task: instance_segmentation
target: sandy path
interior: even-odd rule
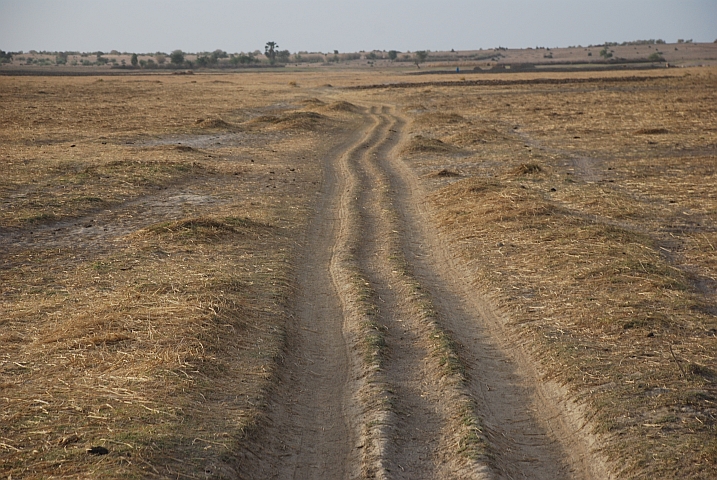
[[[353,166],[359,186],[356,205],[361,217],[361,242],[357,252],[360,267],[375,293],[378,320],[385,328],[388,353],[385,363],[385,379],[393,395],[393,410],[396,420],[393,428],[386,466],[393,478],[439,478],[440,432],[446,421],[446,413],[437,398],[441,389],[438,379],[426,372],[426,359],[431,355],[424,338],[427,334],[400,285],[398,274],[391,265],[391,238],[394,234],[394,226],[386,202],[386,182],[376,167],[376,159],[385,157],[397,143],[399,136],[390,134],[395,131],[396,121],[381,114],[378,119],[382,133],[381,141],[373,145]]]
[[[355,378],[359,369],[351,353],[351,343],[345,333],[345,324],[348,320],[341,281],[342,273],[338,260],[347,249],[347,233],[351,228],[346,211],[348,181],[340,166],[374,140],[375,124],[368,119],[363,119],[352,136],[336,147],[323,159],[324,179],[302,255],[298,262],[298,289],[295,302],[295,321],[288,331],[286,354],[276,393],[270,401],[268,423],[246,452],[246,461],[241,469],[244,478],[318,479],[327,478],[355,478],[359,476],[361,452],[357,450],[359,409],[354,398],[357,388]]]
[[[607,478],[599,463],[594,460],[577,411],[556,386],[541,383],[527,356],[516,352],[499,319],[487,303],[470,291],[468,277],[430,226],[430,216],[416,177],[393,153],[402,140],[405,122],[388,107],[373,107],[363,114],[355,133],[324,159],[325,181],[299,267],[295,325],[290,329],[284,368],[270,405],[267,426],[248,450],[242,472],[249,478],[404,478],[408,479],[491,478]],[[360,348],[360,325],[367,311],[384,336],[385,345],[379,369],[369,373]],[[489,456],[465,453],[466,425],[474,419],[482,425]],[[466,376],[450,372],[437,344],[443,334],[452,337]],[[350,283],[359,277],[370,293],[359,302]],[[386,402],[376,401],[375,392],[385,395]]]

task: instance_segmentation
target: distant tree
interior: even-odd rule
[[[428,52],[426,51],[416,51],[414,60],[418,68],[420,68],[420,63],[421,63],[425,62],[428,57]]]
[[[655,52],[648,56],[648,60],[652,62],[663,62],[666,60],[661,55],[659,52]]]
[[[276,56],[278,61],[282,63],[286,63],[289,62],[290,58],[290,54],[289,50],[282,50],[276,52]]]
[[[388,58],[392,61],[394,61],[396,60],[398,56],[398,52],[395,50],[389,50],[388,54]]]
[[[68,59],[68,55],[67,52],[58,52],[56,56],[55,61],[57,65],[63,65],[67,64]]]
[[[280,46],[275,42],[271,41],[266,43],[265,50],[265,55],[269,60],[272,65],[273,63],[274,65],[277,54],[277,50]]]
[[[610,51],[609,53],[607,46],[600,51],[600,56],[601,56],[606,59],[608,59],[612,57],[613,55]]]
[[[201,68],[205,68],[209,66],[212,62],[212,60],[209,56],[205,55],[199,55],[196,60],[197,66]]]
[[[246,54],[242,53],[234,56],[229,61],[234,65],[245,64],[249,64],[259,61],[254,57],[254,53],[250,53]]]
[[[133,53],[131,59],[131,64],[133,67],[137,67],[139,62],[138,57],[139,56],[135,53]]]
[[[334,50],[334,55],[338,55],[339,53],[339,51],[338,50]]]
[[[163,65],[166,61],[166,57],[165,55],[161,53],[157,53],[156,55],[155,53],[155,58],[156,62],[160,65]]]
[[[177,49],[179,50],[174,50],[170,55],[170,59],[171,63],[177,66],[181,66],[185,61],[184,51]]]

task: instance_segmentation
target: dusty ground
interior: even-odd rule
[[[392,71],[95,78],[0,77],[1,237],[0,401],[4,402],[0,432],[1,472],[14,478],[90,477],[281,478],[709,478],[715,467],[717,265],[714,180],[717,149],[714,70],[698,69],[626,78],[623,73],[566,75],[499,75],[502,84],[484,85],[439,77],[409,78]]]

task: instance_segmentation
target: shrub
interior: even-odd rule
[[[290,58],[290,54],[289,50],[283,50],[276,52],[276,57],[278,61],[282,63],[286,63],[289,62]]]
[[[610,58],[614,55],[610,52],[609,53],[607,46],[600,51],[600,56],[601,56],[606,59]]]
[[[184,51],[177,49],[179,50],[174,50],[170,55],[170,59],[171,63],[177,66],[181,66],[185,61]]]

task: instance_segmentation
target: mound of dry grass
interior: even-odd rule
[[[193,123],[197,126],[204,129],[227,129],[233,126],[220,118],[199,118]]]
[[[459,151],[459,149],[453,145],[447,144],[437,138],[425,137],[421,135],[416,135],[409,140],[401,149],[402,154],[440,153],[453,153]]]
[[[292,112],[278,116],[261,116],[250,120],[247,124],[255,127],[260,126],[272,126],[277,129],[282,130],[288,130],[295,129],[300,130],[315,131],[322,127],[326,126],[330,123],[330,119],[324,115],[314,112],[306,111],[300,112]]]
[[[535,175],[543,172],[543,167],[539,164],[535,162],[529,162],[527,163],[522,163],[518,166],[513,169],[512,172],[515,175]]]
[[[454,171],[446,169],[443,169],[439,171],[432,174],[432,176],[437,177],[449,178],[450,177],[458,177],[461,175],[460,174]]]
[[[317,98],[313,97],[302,100],[300,103],[308,107],[320,107],[325,105],[327,104],[323,101]]]
[[[419,115],[413,119],[414,124],[421,126],[432,126],[448,124],[462,124],[468,121],[462,116],[456,113],[431,112]]]
[[[663,128],[643,128],[637,130],[633,132],[635,135],[657,135],[668,134],[669,132],[667,129]]]
[[[473,129],[470,128],[466,129],[462,129],[456,132],[448,133],[445,140],[460,147],[472,147],[492,142],[503,141],[508,138],[505,134],[493,128],[489,128]]]
[[[355,113],[361,111],[360,107],[357,106],[349,102],[345,101],[339,101],[329,104],[325,109],[329,111],[340,112],[348,112]]]
[[[209,241],[231,234],[244,234],[252,232],[263,231],[271,228],[271,226],[257,222],[247,218],[228,217],[221,219],[209,217],[201,217],[197,218],[191,218],[167,222],[163,222],[149,226],[142,231],[143,234],[155,234],[172,238],[195,241]]]

